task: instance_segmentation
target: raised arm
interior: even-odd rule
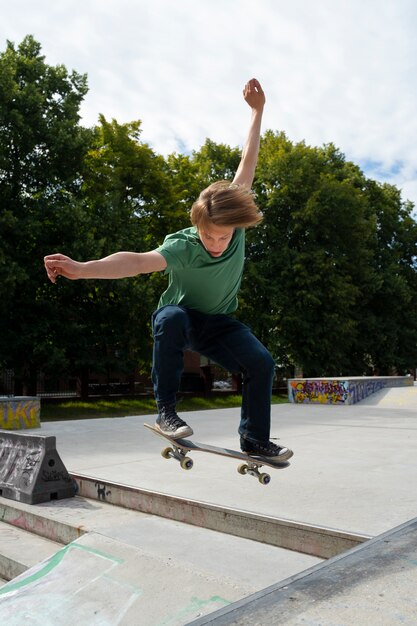
[[[251,108],[252,113],[249,131],[243,151],[241,160],[235,175],[233,182],[237,184],[245,185],[250,189],[252,185],[259,153],[261,123],[265,101],[265,96],[259,81],[255,79],[251,79],[244,87],[243,94],[245,100]]]
[[[82,279],[117,279],[164,270],[167,265],[165,258],[158,252],[154,250],[146,253],[120,252],[111,255],[98,260],[94,260],[86,262],[78,262],[62,254],[57,254],[49,255],[44,258],[44,262],[47,274],[51,282],[55,283],[57,276],[63,276],[71,280]]]

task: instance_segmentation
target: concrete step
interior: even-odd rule
[[[242,596],[242,590],[229,581],[217,579],[174,562],[170,557],[158,559],[145,553],[140,549],[95,533],[88,533],[70,544],[42,563],[31,568],[0,589],[0,623],[9,626],[22,626],[30,618],[33,624],[58,624],[62,626],[72,626],[76,623],[91,626],[115,625],[122,626],[158,626],[162,625],[179,626],[228,605]]]
[[[62,548],[62,544],[50,540],[13,526],[4,522],[0,522],[0,578],[5,581],[9,581],[18,576],[34,565],[50,557]]]
[[[238,600],[279,580],[317,564],[321,559],[281,548],[160,517],[77,496],[67,500],[57,500],[35,506],[0,498],[0,519],[11,526],[15,525],[66,545],[47,559],[28,570],[0,589],[0,625],[21,626],[25,610],[29,602],[32,614],[41,621],[47,618],[62,626],[72,626],[75,621],[91,626],[105,623],[127,626],[166,624],[179,626]],[[59,604],[59,620],[54,611]],[[65,616],[61,607],[65,605]]]
[[[323,560],[319,558],[233,536],[149,514],[123,508],[100,501],[79,496],[66,500],[57,500],[35,506],[0,498],[0,520],[66,545],[87,533],[94,532],[135,546],[158,559],[169,559],[186,567],[190,570],[222,580],[232,581],[241,590],[242,596],[260,589],[278,580],[297,573]],[[242,568],[242,554],[245,562],[251,562],[251,568]]]

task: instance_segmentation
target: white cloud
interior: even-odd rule
[[[250,113],[240,96],[245,80],[256,75],[265,87],[267,102],[263,127],[285,131],[291,140],[316,145],[332,142],[349,158],[360,164],[378,163],[378,167],[365,171],[369,176],[395,183],[417,206],[417,110],[417,89],[415,75],[417,10],[413,0],[349,0],[291,0],[175,0],[85,0],[81,5],[65,0],[56,3],[40,0],[35,5],[29,0],[16,0],[2,9],[0,40],[4,50],[6,39],[19,43],[26,34],[32,33],[42,46],[47,62],[88,74],[90,90],[82,107],[83,122],[87,125],[96,124],[99,113],[122,122],[142,119],[144,139],[160,153],[198,149],[206,137],[235,146],[243,143]]]

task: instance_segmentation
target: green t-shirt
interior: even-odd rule
[[[167,267],[165,272],[169,277],[168,287],[159,300],[158,308],[168,304],[174,304],[197,310],[205,314],[233,313],[237,308],[238,303],[237,294],[240,286],[244,263],[245,245],[245,229],[237,228],[228,247],[220,257],[213,257],[207,252],[199,238],[196,227],[190,227],[167,236],[162,245],[156,250],[167,260]]]

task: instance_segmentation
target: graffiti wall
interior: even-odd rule
[[[372,380],[366,379],[363,381],[350,381],[349,386],[350,404],[353,404],[362,400],[374,393],[383,389],[387,387],[387,380],[381,380],[376,379]]]
[[[40,427],[40,400],[36,397],[0,397],[0,429],[15,430],[35,428]]]
[[[290,401],[297,403],[339,404],[344,404],[348,402],[348,383],[346,380],[304,379],[294,380],[289,381],[290,391]]]
[[[339,378],[327,379],[323,378],[311,379],[292,379],[288,381],[288,391],[289,401],[295,403],[332,404],[341,405],[354,404],[383,389],[393,387],[408,386],[413,384],[413,378],[408,376],[397,376],[393,377],[372,377],[368,378],[364,377]]]

